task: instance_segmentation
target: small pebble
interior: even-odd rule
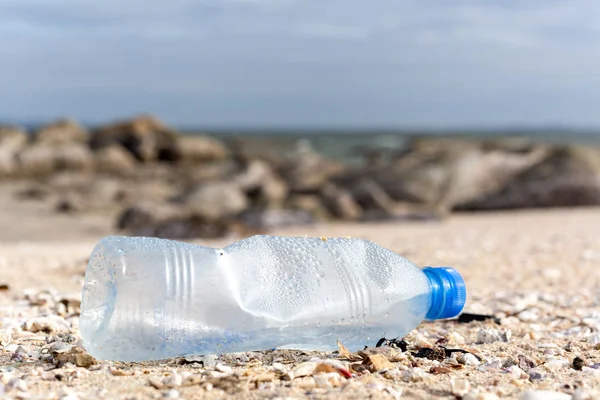
[[[234,372],[232,367],[219,363],[215,366],[215,370],[222,373],[230,375],[231,374]]]
[[[516,378],[519,379],[523,378],[528,376],[521,368],[516,365],[513,365],[508,368],[507,367],[507,372]]]
[[[482,344],[498,342],[509,342],[511,337],[511,331],[507,330],[501,331],[497,329],[491,328],[487,329],[483,328],[478,332],[477,343]]]
[[[460,364],[477,366],[481,364],[481,363],[473,354],[467,353],[461,353],[457,355],[456,359]]]
[[[586,361],[582,358],[578,356],[573,359],[572,364],[573,369],[578,370],[576,371],[581,371],[584,366],[586,366]]]
[[[180,397],[180,394],[178,390],[175,389],[171,389],[163,393],[163,397],[165,398],[172,399],[176,399]]]
[[[164,386],[168,388],[180,387],[183,381],[183,377],[179,374],[175,372],[172,372],[171,375],[167,376],[164,380],[163,382]]]
[[[420,368],[417,367],[410,369],[402,373],[402,380],[406,382],[416,382],[424,380],[427,375],[425,371]]]
[[[469,392],[470,388],[470,384],[469,381],[462,379],[457,379],[451,378],[450,380],[451,390],[452,394],[458,397],[462,397]]]

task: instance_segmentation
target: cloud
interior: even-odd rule
[[[560,1],[550,0],[515,1],[375,0],[207,0],[106,0],[99,2],[88,0],[0,0],[0,36],[8,39],[3,44],[3,62],[0,66],[0,87],[14,99],[2,112],[22,118],[68,114],[87,119],[98,120],[142,109],[181,123],[234,124],[392,124],[492,124],[510,120],[537,122],[560,119],[569,122],[600,123],[592,104],[600,100],[600,55],[595,49],[600,36],[600,28],[594,17],[600,13],[600,4],[595,0]]]

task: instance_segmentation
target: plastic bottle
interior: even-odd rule
[[[424,319],[450,318],[460,314],[466,299],[464,280],[451,268],[420,268],[393,252],[366,240],[346,238],[328,239],[292,237],[255,236],[233,243],[222,250],[163,239],[112,236],[102,239],[92,253],[86,273],[81,310],[80,328],[84,346],[95,358],[125,361],[153,360],[196,354],[211,354],[279,348],[334,350],[338,339],[352,351],[374,344],[379,338],[404,336]]]

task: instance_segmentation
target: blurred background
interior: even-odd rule
[[[173,1],[109,0],[95,2],[80,0],[0,0],[0,36],[2,40],[0,130],[0,241],[95,237],[114,233],[187,239],[241,236],[284,228],[345,221],[423,221],[441,224],[454,213],[499,212],[521,209],[600,205],[600,46],[600,4],[596,1],[481,1],[233,0]]]

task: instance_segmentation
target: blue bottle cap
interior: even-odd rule
[[[455,317],[461,313],[466,301],[466,290],[465,283],[461,275],[455,269],[447,267],[427,267],[422,270],[429,279],[431,286],[431,306],[425,318],[429,320],[443,319]]]

